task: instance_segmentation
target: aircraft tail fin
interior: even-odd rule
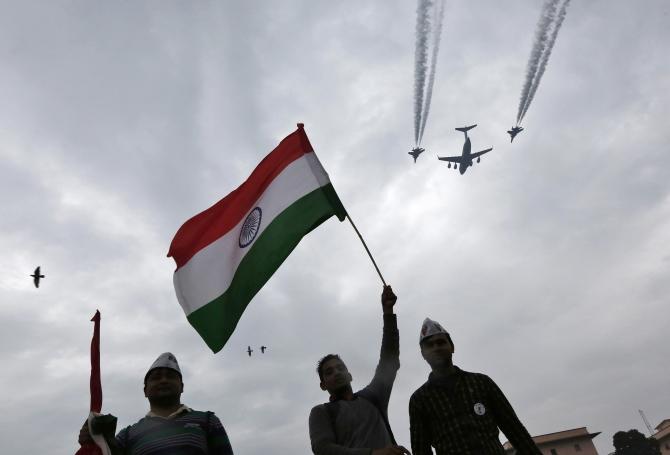
[[[477,126],[477,124],[470,125],[470,126],[455,128],[455,129],[459,131],[464,132],[464,133]]]

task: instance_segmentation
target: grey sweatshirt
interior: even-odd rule
[[[357,392],[353,401],[341,400],[334,403],[316,405],[311,411],[309,418],[309,427],[312,450],[315,455],[369,455],[373,449],[383,448],[393,444],[392,437],[386,427],[387,410],[393,385],[399,366],[399,337],[396,314],[384,315],[383,336],[379,362],[372,380],[369,385]],[[336,412],[328,411],[328,406],[336,406]],[[336,414],[334,425],[331,419]],[[378,407],[374,406],[373,401],[377,403]]]

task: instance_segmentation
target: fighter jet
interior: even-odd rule
[[[249,345],[247,351],[247,352],[250,357],[253,351]]]
[[[451,163],[454,163],[454,168],[458,168],[461,175],[463,175],[469,166],[473,166],[473,159],[477,157],[477,162],[480,162],[480,156],[492,150],[492,147],[475,153],[471,153],[471,142],[468,136],[467,131],[477,126],[476,124],[466,127],[456,128],[456,130],[463,132],[465,135],[465,142],[463,146],[462,155],[460,156],[442,157],[438,157],[439,160],[448,161],[449,163],[448,167],[451,168]]]
[[[411,150],[413,151],[407,152],[414,158],[414,162],[415,164],[418,157],[421,153],[425,151],[425,149],[424,148],[416,147]]]
[[[510,134],[511,138],[511,142],[513,142],[514,137],[522,131],[523,131],[524,128],[521,127],[517,125],[517,126],[511,128],[511,130],[508,130],[507,133]]]
[[[41,278],[45,278],[45,275],[41,274],[40,270],[40,266],[39,266],[35,269],[34,274],[29,275],[34,278],[33,279],[34,284],[36,288],[39,288],[39,283]]]
[[[260,348],[262,353],[264,354],[264,353],[267,348],[266,346],[261,346]]]

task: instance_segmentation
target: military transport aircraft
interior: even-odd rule
[[[264,354],[264,353],[267,348],[266,346],[261,346],[260,348],[262,353]]]
[[[460,156],[442,157],[438,157],[439,160],[448,161],[449,163],[448,167],[451,168],[451,163],[454,163],[454,168],[458,168],[461,175],[463,175],[468,167],[473,165],[473,159],[477,157],[477,162],[480,162],[480,156],[492,150],[492,147],[475,153],[471,153],[471,142],[468,136],[467,131],[477,126],[476,124],[466,127],[456,128],[456,130],[463,132],[465,135],[465,142],[463,146],[462,155]]]
[[[249,345],[247,351],[247,352],[250,357],[253,351]]]
[[[509,133],[511,137],[511,142],[513,142],[514,137],[522,131],[525,129],[517,125],[510,130],[507,131],[508,135]]]
[[[414,162],[415,164],[418,157],[421,153],[425,151],[425,149],[424,148],[416,147],[411,150],[413,151],[407,152],[414,158]]]

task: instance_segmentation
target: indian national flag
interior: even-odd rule
[[[298,129],[283,140],[270,154],[266,156],[242,185],[211,207],[196,215],[181,226],[171,243],[168,255],[174,258],[177,268],[174,273],[174,284],[177,297],[191,324],[214,352],[220,351],[233,332],[246,306],[306,234],[333,215],[343,221],[346,213],[326,173],[315,154],[301,124]]]

